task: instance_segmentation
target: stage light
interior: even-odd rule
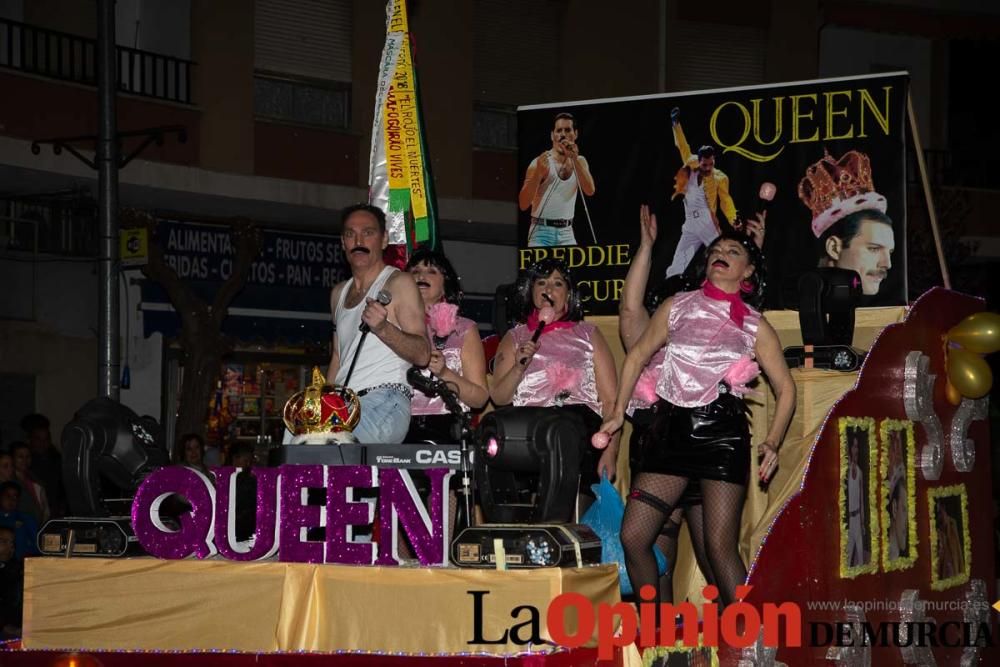
[[[169,464],[169,459],[158,424],[152,418],[140,417],[130,409],[107,398],[99,398],[90,401],[80,408],[62,432],[63,477],[70,513],[76,517],[99,517],[130,513],[131,497],[145,476],[154,469]]]
[[[804,345],[852,345],[855,325],[855,311],[859,304],[862,293],[860,276],[853,270],[831,267],[816,269],[805,274],[799,280],[799,318]]]
[[[786,348],[784,352],[788,366],[793,367],[821,368],[844,371],[856,371],[865,357],[864,353],[852,347],[855,324],[855,312],[860,302],[862,293],[860,276],[853,270],[830,267],[813,269],[803,275],[798,282],[799,300],[799,322],[804,345]]]
[[[495,437],[490,437],[486,443],[486,453],[489,458],[494,458],[498,455],[500,447],[499,440]]]
[[[484,455],[475,457],[477,480],[483,512],[488,522],[526,524],[569,521],[575,505],[582,448],[586,445],[586,429],[579,415],[558,408],[510,407],[487,414],[481,422],[477,441]]]

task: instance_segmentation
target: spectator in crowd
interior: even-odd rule
[[[38,525],[32,516],[17,510],[21,490],[17,482],[9,481],[0,483],[0,525],[8,528],[14,533],[15,541],[15,553],[18,558],[22,558],[26,555],[34,555],[38,553],[36,541],[38,529]]]
[[[62,463],[60,451],[53,445],[49,419],[41,414],[31,414],[22,419],[21,426],[31,453],[30,475],[44,488],[51,516],[60,517],[65,514],[65,496],[62,477]]]
[[[15,480],[13,459],[11,455],[8,451],[0,451],[0,483]]]
[[[21,496],[18,509],[33,516],[39,526],[51,516],[46,492],[42,485],[34,479],[31,469],[32,461],[32,455],[31,448],[25,442],[13,443],[10,450],[13,461],[15,479],[21,487]]]
[[[253,466],[255,455],[254,448],[252,444],[244,442],[239,442],[231,445],[228,451],[228,459],[226,463],[228,465],[249,470]]]
[[[175,464],[185,466],[199,471],[207,476],[211,477],[211,473],[204,460],[205,454],[205,445],[204,440],[200,435],[193,433],[189,433],[180,438],[173,453],[172,459]]]

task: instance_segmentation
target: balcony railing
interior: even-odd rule
[[[96,85],[97,41],[72,34],[49,30],[22,23],[0,19],[0,67],[52,78],[89,85]],[[136,95],[191,105],[191,72],[193,63],[187,60],[118,45],[116,49],[117,72],[116,78],[119,91]]]

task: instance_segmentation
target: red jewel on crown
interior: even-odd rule
[[[863,210],[873,209],[885,213],[887,206],[886,198],[875,191],[869,156],[853,149],[836,160],[824,149],[824,157],[808,168],[798,187],[799,198],[812,212],[811,228],[817,239],[831,226],[847,215]]]
[[[350,431],[356,426],[360,417],[360,402],[355,392],[347,388],[327,384],[318,367],[314,367],[312,374],[312,382],[307,388],[291,396],[286,403],[283,412],[283,418],[286,426],[293,435]]]

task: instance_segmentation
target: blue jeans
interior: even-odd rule
[[[573,246],[578,245],[575,236],[574,231],[572,226],[557,228],[535,223],[531,227],[528,238],[527,247],[534,247]]]
[[[352,433],[361,444],[369,443],[402,443],[409,429],[410,415],[410,399],[398,390],[387,388],[380,388],[372,391],[360,397],[361,413],[359,422]]]

